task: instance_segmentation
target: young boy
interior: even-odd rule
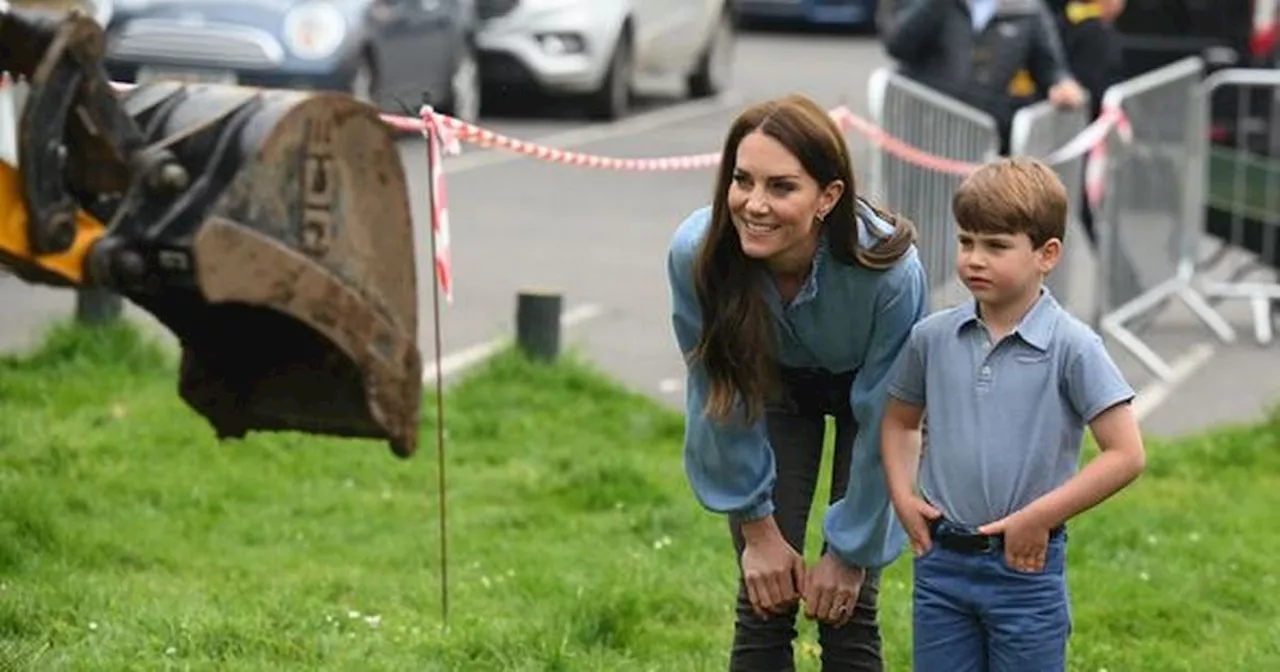
[[[914,550],[913,628],[915,669],[930,672],[1030,672],[1063,670],[1071,622],[1065,570],[1066,520],[1105,500],[1134,480],[1144,468],[1144,449],[1131,403],[1134,393],[1108,355],[1099,336],[1060,307],[1042,283],[1060,259],[1068,204],[1064,187],[1049,167],[1028,158],[996,160],[971,174],[953,196],[953,211],[959,226],[958,272],[974,300],[933,314],[916,324],[901,358],[882,421],[882,459],[894,507]],[[1090,428],[1102,453],[1076,473],[1085,426]],[[927,408],[928,444],[920,457],[920,427]]]

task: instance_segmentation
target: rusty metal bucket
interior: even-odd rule
[[[92,258],[98,272],[171,329],[183,344],[179,389],[182,398],[211,423],[220,438],[241,437],[254,430],[286,430],[387,440],[396,456],[409,457],[416,451],[422,388],[422,362],[417,344],[418,312],[414,233],[404,171],[394,136],[373,108],[343,95],[224,86],[157,83],[132,89],[121,101],[151,142],[164,144],[191,177],[157,218],[140,217],[140,228],[110,232]]]

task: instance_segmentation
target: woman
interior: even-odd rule
[[[791,96],[749,107],[733,124],[725,143],[712,205],[691,213],[675,234],[667,257],[676,339],[688,362],[685,468],[697,499],[709,510],[727,514],[741,569],[731,670],[790,670],[795,618],[802,597],[809,617],[819,619],[825,669],[882,670],[880,635],[876,613],[879,570],[898,556],[906,539],[893,514],[880,466],[879,425],[889,373],[913,325],[927,312],[928,291],[910,222],[881,213],[856,196],[848,150],[841,132],[825,111],[804,96]],[[826,414],[836,417],[832,502],[824,520],[824,553],[814,569],[807,571],[801,552],[822,456]]]

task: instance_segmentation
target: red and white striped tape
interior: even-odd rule
[[[923,168],[951,174],[963,175],[977,169],[977,164],[936,156],[896,138],[871,122],[860,117],[846,107],[842,106],[831,111],[842,123],[842,127],[851,128],[861,133],[879,147],[903,160]]]
[[[617,158],[564,150],[510,137],[468,122],[435,112],[425,105],[419,118],[385,114],[380,116],[389,126],[404,132],[420,133],[427,139],[432,173],[429,177],[432,199],[432,229],[436,250],[434,264],[437,277],[448,301],[452,303],[452,282],[448,203],[443,155],[460,153],[460,142],[509,151],[546,162],[590,168],[632,172],[663,172],[707,169],[719,165],[720,153],[648,158]],[[1087,154],[1086,193],[1095,208],[1103,196],[1106,158],[1106,139],[1114,128],[1126,142],[1132,136],[1129,121],[1120,108],[1106,108],[1099,117],[1075,137],[1041,160],[1052,165],[1068,162]],[[855,113],[845,105],[828,111],[842,130],[855,130],[885,151],[917,167],[955,175],[965,175],[978,168],[979,164],[934,155],[897,138]],[[112,83],[119,90],[130,90],[135,85]]]
[[[650,158],[618,158],[580,153],[537,144],[509,137],[467,122],[436,113],[437,126],[451,132],[460,140],[483,147],[503,149],[548,162],[593,168],[641,172],[693,170],[709,168],[719,164],[719,153]],[[855,130],[889,153],[919,167],[962,176],[976,169],[978,164],[937,156],[894,137],[871,122],[857,115],[845,105],[828,111],[843,130]],[[1053,165],[1073,160],[1083,155],[1103,140],[1124,114],[1117,110],[1103,114],[1074,138],[1042,160]],[[423,132],[424,120],[392,115],[382,115],[385,122],[399,130],[410,132]]]
[[[719,161],[719,153],[655,158],[616,158],[580,153],[536,144],[504,135],[468,122],[434,112],[436,126],[451,133],[460,140],[483,147],[503,149],[544,161],[583,167],[623,171],[677,171],[703,169],[715,166]],[[426,124],[424,120],[392,115],[383,115],[383,120],[398,130],[409,132],[422,132]]]
[[[697,170],[715,167],[719,162],[719,153],[647,158],[619,158],[582,153],[547,146],[507,136],[471,123],[432,111],[434,126],[460,141],[486,148],[502,149],[547,162],[590,168],[634,172],[656,172]],[[855,130],[889,153],[916,166],[949,174],[964,175],[976,169],[979,164],[938,156],[896,138],[871,122],[859,116],[845,105],[828,111],[844,130]],[[1041,159],[1052,165],[1068,162],[1088,153],[1096,154],[1098,147],[1112,130],[1128,123],[1122,111],[1108,108],[1097,119],[1063,146]],[[424,133],[428,125],[425,117],[417,118],[382,113],[381,118],[390,126],[403,132]],[[135,85],[114,83],[118,90],[129,90]]]
[[[443,153],[456,154],[461,150],[457,138],[453,136],[438,123],[441,118],[430,106],[423,106],[421,113],[422,133],[427,142],[428,160],[431,195],[431,234],[433,238],[433,263],[437,279],[448,304],[453,303],[448,201],[444,178]]]
[[[1101,203],[1105,193],[1108,153],[1108,146],[1104,135],[1088,147],[1089,154],[1085,169],[1085,194],[1091,208],[1096,210]],[[1129,120],[1119,107],[1107,107],[1098,119],[1109,118],[1119,138],[1126,143],[1132,142],[1133,130]]]
[[[1055,165],[1071,161],[1094,150],[1098,146],[1105,145],[1105,140],[1114,128],[1127,140],[1128,119],[1120,107],[1106,106],[1095,120],[1073,138],[1061,147],[1042,159],[1046,164]]]

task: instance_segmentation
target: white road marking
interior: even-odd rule
[[[736,92],[727,92],[715,98],[683,103],[640,114],[612,123],[588,125],[534,138],[518,138],[535,144],[562,149],[640,134],[712,114],[739,104],[742,99]],[[529,158],[506,149],[496,148],[490,149],[467,145],[461,156],[445,158],[446,173],[454,174]]]
[[[1135,412],[1139,421],[1143,420],[1158,407],[1182,384],[1196,371],[1217,353],[1208,342],[1201,342],[1193,346],[1170,365],[1172,375],[1168,381],[1157,379],[1139,391],[1134,404]]]
[[[504,337],[489,340],[443,356],[440,362],[439,372],[445,379],[469,368],[484,362],[495,355],[511,343],[511,339]],[[563,311],[561,318],[562,328],[569,329],[602,315],[604,310],[595,304],[585,304]],[[437,370],[434,362],[428,362],[424,367],[423,384],[436,382]],[[424,357],[430,357],[430,348],[424,348]]]

